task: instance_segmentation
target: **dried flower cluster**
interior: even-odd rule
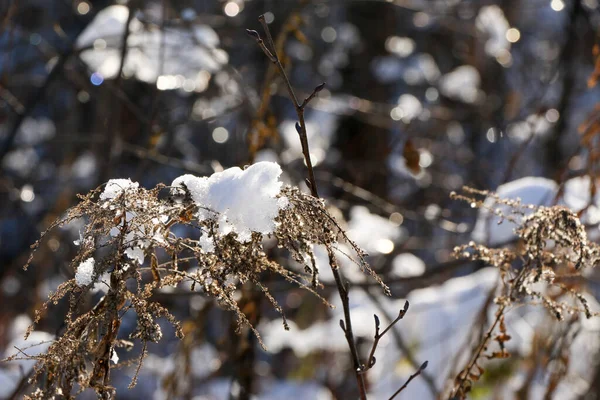
[[[32,379],[45,375],[43,383],[30,398],[68,397],[92,387],[100,398],[114,398],[115,390],[110,384],[111,362],[118,363],[115,348],[130,349],[137,338],[143,346],[138,372],[146,352],[146,343],[160,341],[162,334],[157,318],[164,317],[174,325],[178,336],[184,335],[177,319],[164,307],[151,299],[158,289],[191,282],[191,290],[199,290],[236,314],[239,326],[248,326],[258,335],[236,302],[236,292],[246,281],[258,287],[283,316],[282,310],[263,282],[262,273],[273,273],[315,293],[319,281],[311,246],[321,244],[331,249],[339,242],[346,241],[355,252],[356,263],[385,287],[364,260],[365,254],[349,240],[335,220],[326,210],[323,202],[292,187],[284,187],[277,193],[271,192],[279,211],[274,219],[273,232],[264,233],[253,231],[241,238],[233,225],[241,216],[226,215],[231,210],[215,211],[194,201],[194,190],[183,184],[167,187],[163,185],[147,190],[128,180],[113,180],[103,189],[97,189],[82,197],[80,203],[69,211],[65,218],[55,223],[50,229],[80,219],[86,222],[79,241],[79,254],[70,262],[75,278],[63,283],[36,314],[36,324],[50,304],[57,304],[64,296],[69,299],[69,311],[66,317],[64,333],[52,343],[47,353],[36,357],[38,361]],[[279,246],[289,250],[295,260],[305,265],[307,274],[292,272],[267,257],[263,244],[264,237],[275,237]],[[137,327],[127,340],[118,339],[122,318],[126,312],[137,314]],[[95,286],[107,292],[91,310],[81,311],[82,298]],[[197,232],[194,238],[177,236],[174,231],[181,228]],[[216,179],[223,184],[226,171]],[[236,169],[238,178],[242,170]]]
[[[513,306],[525,303],[542,304],[556,320],[562,321],[567,314],[576,319],[582,312],[588,319],[597,314],[591,311],[582,292],[581,273],[584,268],[594,268],[600,261],[600,246],[588,241],[585,228],[575,213],[564,206],[535,206],[522,204],[520,199],[504,199],[491,192],[472,189],[467,187],[462,194],[452,193],[452,197],[470,203],[472,207],[485,209],[488,213],[499,218],[499,223],[514,223],[517,240],[501,248],[492,248],[473,242],[454,248],[455,257],[483,262],[487,265],[497,267],[501,272],[502,284],[494,300],[498,307],[495,318],[464,369],[458,375],[454,383],[453,399],[465,399],[475,381],[479,379],[484,371],[479,362],[481,358],[494,359],[510,357],[504,345],[509,339],[504,320],[505,313]],[[488,350],[491,341],[497,344],[498,350]],[[484,202],[477,196],[487,196]]]

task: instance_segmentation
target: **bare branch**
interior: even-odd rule
[[[410,376],[408,380],[404,383],[404,385],[397,390],[389,399],[389,400],[393,400],[399,393],[405,389],[412,380],[418,376],[427,368],[428,362],[429,361],[425,361],[414,374]]]
[[[400,311],[397,318],[393,321],[385,328],[383,332],[379,332],[380,325],[380,321],[378,316],[374,313],[375,325],[375,330],[374,341],[368,358],[366,367],[360,371],[364,373],[370,369],[375,364],[376,360],[374,356],[376,349],[381,338],[398,322],[403,318],[408,310],[410,302],[406,301],[404,307]]]

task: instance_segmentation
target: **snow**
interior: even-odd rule
[[[499,186],[494,192],[502,199],[515,199],[519,198],[523,204],[544,205],[552,205],[559,186],[552,180],[546,178],[536,177],[524,177]],[[517,237],[514,230],[517,226],[512,222],[505,220],[499,224],[501,220],[497,215],[492,216],[486,208],[480,208],[478,218],[472,234],[474,240],[494,246],[509,242]],[[506,215],[510,215],[510,208],[504,205],[496,206]],[[493,207],[493,198],[487,198],[484,203],[484,207]],[[524,211],[531,213],[532,209]]]
[[[205,343],[201,345],[194,347],[189,354],[190,372],[192,377],[199,380],[206,380],[203,391],[213,386],[219,386],[219,379],[210,379],[210,375],[216,371],[221,367],[221,363],[218,352],[212,344]],[[157,380],[163,379],[174,372],[178,368],[184,368],[184,360],[181,354],[171,354],[165,357],[162,357],[156,354],[149,354],[144,363],[143,373],[153,376],[153,380]],[[157,390],[154,394],[154,399],[165,399],[169,398],[163,389],[160,384]],[[185,374],[179,377],[182,384],[187,383]],[[226,396],[218,396],[213,398],[226,398]],[[211,399],[214,397],[207,397]]]
[[[293,399],[332,400],[334,397],[329,389],[319,383],[310,381],[304,382],[295,382],[288,380],[282,380],[280,381],[272,381],[265,384],[258,396],[258,400],[268,400]]]
[[[137,182],[133,182],[129,179],[111,179],[107,183],[103,192],[100,196],[100,200],[111,200],[119,196],[123,192],[129,190],[136,189],[140,186]]]
[[[495,5],[481,7],[475,22],[477,29],[482,32],[487,36],[487,40],[485,44],[485,50],[487,54],[493,57],[497,57],[510,49],[510,43],[506,38],[506,32],[510,27],[501,8]]]
[[[207,177],[197,177],[189,174],[178,177],[173,181],[172,186],[176,188],[185,186],[189,191],[192,199],[198,207],[198,220],[215,219],[215,213],[219,213],[219,233],[225,234],[231,231],[236,233],[240,241],[250,241],[252,232],[264,234],[272,233],[276,227],[275,218],[286,203],[276,197],[280,192],[282,183],[279,179],[282,172],[281,168],[278,164],[270,162],[259,162],[243,170],[237,167],[230,168]]]
[[[202,250],[207,253],[211,253],[214,252],[215,247],[213,238],[208,235],[208,233],[203,233],[199,240],[199,244]]]
[[[94,280],[94,269],[95,261],[93,258],[89,258],[84,261],[78,266],[76,271],[75,278],[77,285],[81,287],[90,285]]]
[[[338,244],[334,250],[334,253],[339,266],[341,267],[341,272],[345,280],[354,283],[364,282],[368,280],[368,275],[364,273],[356,263],[356,260],[352,260],[347,256],[353,254],[353,250],[344,244]],[[319,281],[330,283],[336,282],[329,264],[329,257],[325,245],[313,245],[313,252],[316,266],[319,272],[318,277]],[[305,264],[311,266],[311,260],[307,259]],[[299,271],[303,271],[303,266],[297,266]],[[297,263],[293,262],[294,266]]]
[[[33,357],[45,353],[54,340],[54,336],[46,332],[40,331],[32,331],[27,340],[23,338],[24,331],[8,344],[2,358],[6,358],[15,355],[19,358],[28,356]],[[37,359],[17,359],[5,365],[6,368],[0,369],[0,398],[8,398],[10,394],[14,391],[19,382],[31,372],[37,362]]]
[[[441,92],[448,97],[468,103],[475,103],[478,97],[478,91],[481,80],[479,73],[475,67],[468,65],[463,65],[444,75],[440,79],[439,87]]]
[[[128,258],[138,262],[138,264],[142,265],[144,261],[145,258],[144,249],[136,246],[137,247],[131,247],[126,249],[125,252]]]
[[[438,80],[441,74],[439,68],[434,59],[430,54],[424,53],[416,53],[403,58],[399,58],[395,56],[390,56],[378,57],[373,60],[371,67],[376,76],[380,81],[390,83],[402,79],[409,85],[419,85],[428,83],[433,84]],[[395,45],[396,40],[392,40],[390,45]]]
[[[151,244],[151,240],[146,239],[149,235],[147,231],[145,226],[140,226],[138,229],[130,231],[125,235],[125,243],[131,244],[133,245],[125,250],[125,254],[129,257],[128,258],[138,262],[140,265],[143,264],[145,257],[145,249]]]
[[[93,45],[95,40],[99,38],[109,38],[114,40],[116,45],[124,33],[125,28],[125,24],[127,21],[129,12],[127,6],[118,5],[106,7],[99,12],[88,26],[79,36],[77,40],[77,46],[82,47]]]
[[[207,25],[192,25],[189,29],[185,27],[169,27],[162,30],[154,29],[151,24],[145,24],[135,15],[129,24],[128,51],[123,68],[123,73],[127,76],[134,76],[139,80],[153,84],[159,80],[169,83],[168,88],[190,87],[204,90],[205,86],[200,82],[203,78],[198,72],[215,73],[229,60],[226,52],[218,48],[219,39],[215,31]],[[128,16],[128,8],[122,5],[112,5],[100,11],[77,39],[76,46],[83,50],[80,57],[92,70],[104,79],[113,79],[118,72],[121,60],[120,47]]]
[[[439,78],[441,74],[439,68],[431,55],[427,53],[418,53],[402,61],[401,77],[403,78],[408,85],[418,85],[430,83],[431,84],[435,83]]]
[[[423,109],[421,102],[414,96],[410,94],[404,94],[399,97],[398,102],[398,106],[402,111],[402,120],[407,123],[420,115]]]
[[[329,150],[333,141],[337,123],[337,117],[334,112],[328,112],[314,111],[307,117],[306,124],[307,137],[310,144],[311,156],[314,165],[318,164],[325,159],[325,153],[330,158],[333,153]],[[298,137],[298,133],[295,127],[296,121],[289,119],[283,121],[278,128],[285,144],[286,150],[281,154],[281,158],[286,164],[296,159],[303,159],[301,143]],[[345,100],[345,104],[351,100]]]
[[[556,389],[553,398],[569,400],[579,399],[586,393],[593,379],[592,375],[596,361],[595,356],[600,348],[600,342],[598,336],[599,323],[597,318],[587,319],[583,317],[579,319],[580,325],[576,324],[574,328],[577,332],[566,350],[569,355],[568,369],[561,373],[565,375]],[[507,314],[506,325],[511,339],[507,344],[507,349],[514,355],[526,355],[537,352],[536,344],[544,334],[539,332],[545,327],[552,326],[558,322],[541,306],[528,305]],[[515,372],[513,376],[498,394],[502,398],[512,398],[514,392],[526,384],[524,380],[529,378],[526,370],[521,369]],[[529,384],[530,389],[526,397],[532,399],[543,399],[548,386],[547,375],[537,374]],[[590,295],[584,294],[592,311],[600,310],[600,304]],[[552,333],[565,329],[564,325],[556,327]],[[551,335],[550,331],[545,333]]]
[[[407,57],[413,53],[416,47],[416,44],[414,40],[408,37],[391,36],[387,38],[386,43],[386,49],[390,52],[402,58]]]
[[[588,207],[583,213],[581,217],[582,222],[586,224],[595,224],[600,222],[600,193],[596,193],[593,199],[591,199],[590,191],[591,181],[590,176],[586,175],[586,176],[573,178],[565,182],[563,195],[561,198],[561,204],[564,204],[575,212],[579,212]]]
[[[159,243],[163,243],[164,239],[161,235],[160,226],[152,233],[150,228],[144,225],[131,224],[131,221],[138,217],[138,213],[131,211],[125,211],[125,222],[122,218],[119,225],[112,228],[109,233],[111,237],[116,237],[120,235],[125,223],[129,223],[129,229],[125,235],[124,239],[124,243],[131,246],[125,249],[125,254],[128,258],[133,260],[142,265],[145,258],[145,249],[148,248],[153,240]],[[161,214],[160,218],[152,218],[153,225],[157,225],[161,222],[165,221],[166,216]],[[114,196],[116,197],[122,191],[119,187],[126,187],[127,183],[113,185],[116,188]],[[132,183],[128,180],[118,180],[121,181],[128,181],[132,184],[128,188],[137,188],[137,183]],[[116,210],[116,216],[122,216],[122,210]],[[152,240],[147,238],[152,235]],[[126,205],[130,204],[127,200]]]
[[[181,18],[186,21],[193,21],[197,16],[196,11],[192,8],[186,8],[181,11]]]
[[[351,208],[350,213],[349,229],[347,233],[349,238],[370,254],[379,253],[387,254],[393,251],[395,242],[402,239],[406,236],[404,229],[389,221],[388,219],[372,213],[365,206],[356,206]]]
[[[422,76],[427,83],[433,83],[439,79],[441,75],[439,68],[432,55],[427,53],[419,53],[415,58],[414,65],[417,70],[420,78]],[[422,79],[418,79],[418,83],[422,83]],[[407,77],[405,74],[405,80]]]
[[[200,346],[193,349],[190,356],[191,360],[191,371],[194,377],[200,379],[206,378],[212,373],[219,369],[221,365],[219,358],[219,354],[215,348],[215,347],[207,343],[205,343]]]
[[[0,398],[8,399],[13,393],[16,388],[16,386],[20,380],[20,375],[17,371],[0,369]]]
[[[392,262],[392,266],[391,277],[396,277],[400,278],[413,277],[422,275],[425,271],[426,266],[423,260],[414,255],[410,253],[402,253],[395,257]]]
[[[71,167],[71,174],[74,178],[79,179],[87,179],[91,182],[94,176],[98,170],[98,164],[97,160],[95,156],[92,152],[85,152],[76,158]]]
[[[44,117],[40,118],[26,117],[22,123],[15,139],[15,144],[19,146],[29,145],[30,146],[37,145],[54,137],[56,132],[55,126],[52,120]]]
[[[2,162],[2,167],[21,177],[26,177],[34,171],[34,168],[40,164],[40,157],[34,148],[30,147],[24,147],[13,150],[7,153]]]
[[[552,125],[545,116],[536,114],[531,114],[523,121],[517,122],[509,124],[507,128],[507,133],[510,138],[519,143],[521,143],[529,139],[530,135],[535,135],[539,137],[547,136],[550,131],[549,129]]]
[[[403,69],[403,64],[397,57],[393,56],[381,56],[373,59],[371,63],[371,68],[373,75],[377,78],[380,83],[387,84],[396,81],[402,76]]]
[[[110,361],[114,363],[112,364],[118,364],[119,360],[119,358],[116,349],[112,349]]]
[[[101,293],[107,293],[110,288],[111,273],[109,272],[104,272],[96,279],[94,285],[90,291],[92,294]]]
[[[9,340],[14,340],[17,338],[21,337],[26,333],[28,328],[32,323],[31,318],[25,314],[18,314],[13,320],[11,324],[10,329],[8,329],[8,336]]]
[[[437,390],[443,389],[453,364],[464,364],[467,353],[463,353],[471,330],[489,294],[498,287],[499,274],[497,269],[486,268],[468,276],[450,279],[440,286],[414,290],[406,297],[410,304],[408,312],[396,327],[418,364],[428,359],[429,363],[426,372],[434,379]],[[301,329],[289,319],[290,331],[284,331],[279,319],[258,326],[269,352],[276,353],[285,348],[291,348],[298,357],[303,357],[317,351],[331,351],[347,354],[347,344],[339,325],[343,312],[339,299],[334,295],[329,301],[337,307],[329,319]],[[589,385],[595,363],[594,356],[600,347],[597,333],[600,323],[596,317],[589,320],[581,317],[581,327],[569,348],[570,360],[566,378],[557,387],[556,399],[576,399]],[[391,335],[384,335],[375,354],[377,362],[369,373],[370,385],[368,398],[387,399],[415,371]],[[542,330],[549,326],[555,326],[556,322],[544,307],[537,305],[529,305],[515,308],[506,314],[506,324],[511,340],[505,344],[514,357],[526,356],[532,352]],[[379,316],[383,327],[388,323],[379,308],[383,307],[390,316],[395,316],[404,305],[405,299],[392,299],[383,295],[376,295],[378,306],[362,289],[353,288],[349,295],[354,332],[357,337],[372,339],[374,331],[373,313]],[[403,398],[428,400],[433,398],[424,379],[420,378],[414,380],[403,393]],[[528,398],[539,399],[544,397],[536,395],[538,390],[547,387],[547,382],[543,376],[537,376],[532,383]],[[515,381],[501,387],[500,398],[512,398],[519,387]],[[600,310],[600,305],[592,296],[587,295],[591,311]],[[493,319],[497,306],[492,305],[488,311],[488,320]],[[514,374],[518,377],[524,371],[520,370]],[[565,329],[563,324],[556,329]]]
[[[413,350],[417,363],[429,360],[428,373],[435,378],[438,390],[445,382],[449,366],[448,360],[455,360],[481,307],[488,295],[497,286],[498,270],[487,268],[468,276],[450,279],[441,286],[415,290],[408,295],[410,306],[407,314],[396,327],[409,347]],[[288,320],[290,331],[284,332],[280,319],[259,325],[259,329],[269,352],[276,352],[289,346],[299,357],[321,350],[347,353],[347,344],[338,322],[343,318],[343,310],[337,295],[328,300],[337,307],[329,320],[316,323],[301,331],[293,321]],[[371,384],[369,398],[388,398],[415,371],[408,363],[402,351],[398,349],[391,335],[386,335],[381,340],[376,354],[377,362],[369,374]],[[353,327],[356,336],[372,340],[374,332],[373,314],[378,314],[384,327],[388,323],[375,303],[361,288],[350,289],[349,296]],[[432,398],[424,379],[416,379],[407,388],[402,397],[427,400]],[[405,299],[392,299],[380,293],[376,299],[390,316],[395,316],[404,305]]]

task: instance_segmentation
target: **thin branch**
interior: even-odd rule
[[[329,246],[328,248],[328,253],[330,266],[333,272],[342,304],[344,313],[344,320],[340,320],[340,326],[344,333],[353,358],[354,369],[361,398],[361,400],[367,400],[364,378],[362,372],[363,368],[358,353],[355,340],[353,334],[352,326],[349,303],[348,290],[346,286],[342,281],[338,266],[333,252]]]
[[[419,365],[408,345],[404,341],[398,329],[392,329],[390,332],[399,350],[401,350],[406,358],[413,368],[417,368]],[[386,319],[390,320],[392,319],[385,308],[377,297],[371,293],[369,289],[365,287],[364,291],[367,296],[371,299],[380,312]],[[438,393],[435,380],[427,371],[423,371],[421,374],[431,392],[433,398],[438,398]],[[410,313],[415,313],[414,306]]]
[[[484,351],[485,351],[495,329],[503,316],[507,306],[506,304],[502,304],[496,312],[495,318],[493,322],[482,339],[467,365],[459,375],[460,380],[456,386],[454,387],[450,397],[451,400],[454,395],[460,391],[470,375],[471,371]],[[523,267],[514,279],[515,282],[519,282],[524,275],[527,268]],[[519,285],[513,285],[509,291],[508,298],[512,298],[515,288]]]
[[[397,390],[389,399],[389,400],[393,400],[399,393],[405,389],[412,380],[421,374],[426,368],[428,364],[428,361],[425,361],[414,374],[410,376],[408,380],[404,383],[404,385]]]
[[[309,176],[308,181],[312,196],[319,198],[314,171],[310,155],[304,113],[306,105],[324,88],[324,84],[321,84],[314,89],[310,96],[305,99],[302,103],[298,102],[297,97],[279,57],[267,23],[263,15],[260,15],[259,20],[265,32],[270,51],[266,46],[257,31],[249,30],[246,32],[254,38],[259,46],[271,61],[276,65],[281,77],[284,81],[290,98],[294,105],[298,119],[296,127],[301,143],[303,153],[307,167]],[[341,325],[347,340],[352,355],[356,379],[361,400],[367,400],[364,378],[361,373],[362,365],[359,358],[353,333],[349,307],[348,291],[343,282],[341,274],[335,261],[335,256],[330,251],[330,266],[335,279],[338,291],[344,310],[344,321],[341,321]]]
[[[460,379],[458,384],[454,389],[449,399],[453,399],[455,394],[459,392],[469,376],[470,376],[471,371],[477,362],[480,357],[482,353],[487,347],[488,342],[491,338],[495,328],[500,321],[506,307],[507,306],[503,305],[498,310],[494,321],[487,331],[469,362],[465,368],[460,374]]]
[[[319,91],[323,89],[323,84],[317,86],[310,97],[301,104],[299,102],[284,68],[279,57],[268,26],[263,15],[260,15],[259,20],[265,32],[267,38],[267,42],[271,50],[266,47],[264,42],[256,31],[247,29],[247,33],[254,38],[270,60],[275,64],[286,86],[289,96],[293,102],[298,118],[298,122],[296,128],[299,134],[303,153],[308,170],[311,193],[315,197],[319,197],[314,175],[314,171],[310,155],[305,123],[304,116],[305,107],[310,99],[314,98]]]
[[[268,49],[265,45],[258,32],[254,30],[246,29],[247,34],[254,37],[256,39],[257,43],[261,49],[265,54],[270,61],[276,63],[277,61],[275,57],[273,55]]]
[[[374,354],[381,338],[398,322],[404,317],[409,307],[409,303],[410,302],[406,301],[404,307],[400,311],[396,319],[390,323],[380,334],[379,330],[380,326],[380,322],[378,316],[374,313],[375,327],[375,331],[374,340],[367,363],[366,368],[360,372],[364,373],[370,369],[374,365],[376,361]]]
[[[319,92],[323,90],[326,84],[324,81],[323,83],[322,83],[314,88],[313,92],[306,98],[305,99],[301,105],[301,108],[304,109],[308,104]]]

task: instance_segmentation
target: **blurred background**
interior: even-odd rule
[[[388,399],[426,359],[430,367],[401,394],[404,399],[441,399],[494,311],[493,297],[499,273],[481,263],[453,259],[452,248],[473,239],[504,246],[515,240],[510,229],[496,235],[468,204],[450,199],[449,193],[465,186],[495,190],[502,184],[507,193],[541,205],[546,192],[578,211],[587,208],[589,233],[594,239],[600,217],[596,192],[600,93],[594,82],[600,71],[597,42],[600,11],[598,0],[334,0],[146,0],[93,1],[0,0],[0,349],[5,357],[26,344],[21,338],[36,309],[60,283],[74,276],[68,266],[82,225],[72,224],[56,229],[44,240],[28,272],[22,269],[38,236],[85,193],[112,178],[130,178],[148,189],[188,172],[199,176],[263,160],[279,162],[284,171],[284,180],[305,190],[306,171],[296,130],[295,110],[277,73],[245,28],[261,31],[257,16],[264,14],[299,99],[307,97],[320,82],[327,85],[305,110],[310,147],[320,193],[355,241],[369,253],[369,262],[390,286],[393,296],[389,298],[351,262],[342,269],[351,283],[350,301],[361,354],[366,358],[374,334],[373,312],[389,322],[408,299],[412,303],[407,316],[379,344],[377,363],[367,376],[370,399]],[[317,297],[277,279],[267,283],[286,312],[292,329],[284,332],[280,317],[264,297],[249,289],[240,293],[242,307],[261,332],[269,352],[261,350],[252,334],[235,334],[235,317],[187,287],[155,293],[184,324],[187,337],[180,342],[165,321],[163,342],[152,346],[135,389],[127,389],[136,367],[123,362],[111,374],[120,399],[194,399],[258,398],[351,399],[357,394],[347,346],[339,325],[341,309],[329,310]],[[475,399],[597,399],[600,385],[598,321],[573,319],[552,324],[545,311],[527,305],[512,311],[507,321],[512,358],[494,361],[472,392]],[[1,398],[19,398],[26,390],[32,361],[0,365]],[[67,304],[52,307],[34,331],[40,342],[60,334]],[[331,274],[322,267],[323,295],[335,304],[339,302]],[[600,293],[593,271],[584,280],[592,295]],[[120,361],[137,360],[140,349],[119,352]],[[302,268],[274,251],[281,265]],[[136,322],[125,319],[122,331],[132,330]],[[102,296],[101,291],[90,296],[89,307]]]

